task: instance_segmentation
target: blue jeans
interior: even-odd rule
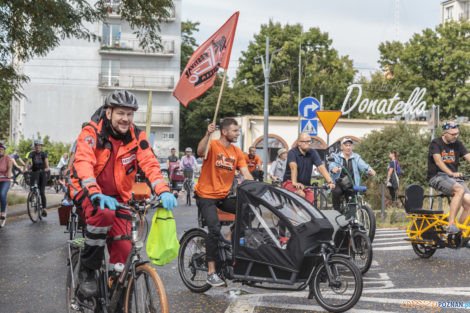
[[[1,211],[3,214],[6,210],[7,204],[7,194],[10,187],[10,181],[1,181],[0,184],[0,201]]]

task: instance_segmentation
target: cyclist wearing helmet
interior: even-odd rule
[[[47,205],[45,193],[45,189],[47,182],[47,173],[45,173],[49,171],[49,165],[47,152],[42,150],[43,141],[39,139],[34,141],[34,150],[30,152],[27,160],[26,161],[25,168],[28,168],[30,160],[32,164],[31,168],[32,172],[31,179],[32,177],[32,184],[37,184],[41,197],[41,204],[44,209]],[[42,209],[42,216],[45,217],[47,216],[47,211]]]
[[[458,172],[459,160],[462,156],[470,164],[470,155],[462,142],[457,139],[459,134],[459,127],[456,123],[448,121],[442,125],[443,132],[443,136],[432,140],[429,147],[428,162],[428,177],[430,186],[438,190],[448,196],[453,196],[450,203],[449,222],[447,229],[447,233],[457,233],[461,230],[455,225],[455,220],[460,209],[463,205],[464,210],[459,219],[460,223],[463,223],[470,213],[470,191],[462,179],[462,173]]]
[[[95,295],[98,291],[94,270],[99,269],[104,256],[104,246],[106,242],[106,238],[129,234],[131,225],[129,212],[115,212],[118,202],[127,203],[131,197],[131,192],[138,166],[142,169],[157,195],[159,195],[165,208],[171,210],[177,205],[176,201],[161,173],[159,164],[146,138],[146,134],[132,123],[135,112],[138,108],[137,100],[133,94],[127,91],[118,90],[111,93],[106,97],[104,106],[97,110],[92,119],[82,130],[77,140],[75,159],[71,168],[72,194],[75,204],[83,209],[86,222],[85,245],[81,255],[81,267],[79,275],[80,293],[86,297]],[[116,263],[125,263],[131,248],[131,244],[127,239],[108,242],[110,271]]]
[[[185,150],[185,155],[181,158],[180,163],[182,167],[185,179],[192,179],[194,170],[198,170],[197,163],[195,158],[192,154],[192,148],[188,147]]]

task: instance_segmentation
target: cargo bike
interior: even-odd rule
[[[217,273],[222,279],[241,283],[249,286],[276,290],[297,291],[309,288],[308,298],[316,300],[322,307],[331,312],[343,312],[353,307],[359,299],[362,293],[363,284],[361,272],[347,255],[335,253],[336,249],[332,240],[333,227],[321,212],[303,198],[289,191],[273,185],[261,182],[245,181],[238,186],[236,197],[236,214],[230,241],[220,235],[218,245]],[[206,283],[207,267],[205,249],[205,240],[208,232],[203,228],[194,228],[185,232],[181,239],[178,260],[178,269],[183,282],[192,292],[205,292],[212,287]]]

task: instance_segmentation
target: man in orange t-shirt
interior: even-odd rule
[[[262,163],[260,158],[256,153],[256,148],[252,145],[249,149],[249,153],[245,155],[245,160],[247,164],[249,170],[255,180],[259,180],[261,182],[263,181],[264,173],[262,170]]]
[[[203,162],[203,164],[198,182],[195,188],[197,205],[208,227],[208,235],[206,239],[206,258],[208,265],[208,270],[207,283],[215,287],[226,284],[217,274],[215,270],[215,261],[217,257],[217,249],[221,226],[217,213],[217,208],[235,214],[236,206],[236,199],[232,198],[227,198],[234,180],[236,170],[240,171],[245,180],[252,180],[253,178],[249,171],[242,151],[231,143],[236,142],[239,135],[239,127],[235,119],[228,118],[221,121],[220,128],[221,135],[219,140],[212,140],[209,142],[210,135],[215,131],[215,124],[210,124],[206,134],[199,144],[197,150],[198,155],[203,156],[209,143],[209,147],[207,157]]]

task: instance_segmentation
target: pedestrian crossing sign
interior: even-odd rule
[[[307,133],[311,136],[317,136],[318,122],[318,120],[316,119],[302,119],[301,122],[301,131],[305,133]]]

